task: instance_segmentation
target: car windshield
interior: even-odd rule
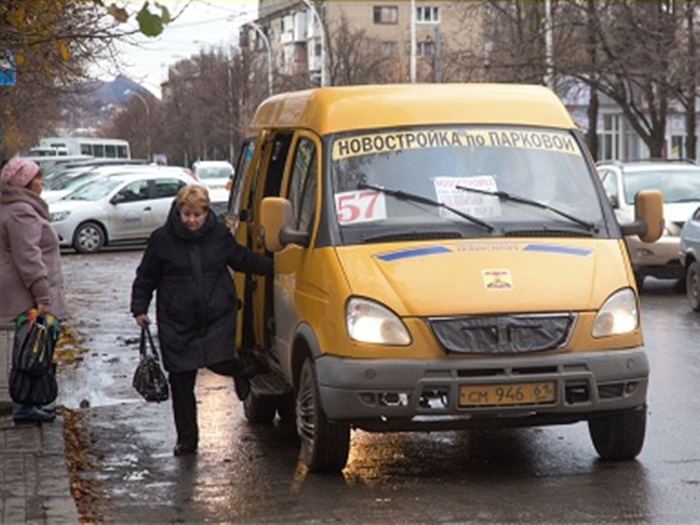
[[[72,200],[95,201],[99,200],[107,196],[112,190],[120,185],[123,181],[119,179],[108,178],[91,181],[80,187],[65,197],[65,200]]]
[[[604,219],[592,173],[575,138],[567,132],[547,129],[463,126],[459,128],[402,129],[386,130],[371,134],[348,134],[335,137],[332,144],[332,185],[338,223],[345,242],[365,242],[402,236],[470,237],[529,230],[546,232],[581,230],[582,236],[596,231],[595,225]],[[493,229],[486,228],[474,218],[490,225]]]
[[[700,201],[700,168],[687,167],[689,168],[681,168],[635,171],[625,171],[624,180],[625,201],[630,205],[634,203],[635,196],[639,191],[649,189],[657,189],[661,191],[665,203],[676,203],[694,201]]]
[[[206,167],[198,167],[196,170],[196,174],[199,178],[204,180],[209,179],[213,179],[226,178],[230,177],[233,171],[231,167],[225,166],[208,166]]]

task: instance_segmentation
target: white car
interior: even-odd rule
[[[198,161],[193,165],[193,170],[199,181],[209,189],[213,198],[218,195],[228,194],[228,185],[232,179],[234,171],[233,165],[226,161]]]
[[[653,244],[642,243],[636,236],[626,238],[638,288],[642,288],[644,277],[649,276],[662,279],[675,279],[681,287],[684,283],[686,271],[681,262],[680,232],[685,222],[700,205],[700,166],[690,162],[661,160],[601,162],[597,165],[605,190],[612,204],[619,222],[631,222],[634,218],[634,198],[637,192],[647,189],[658,189],[663,193],[665,227],[662,237]]]
[[[181,187],[194,183],[194,179],[183,170],[154,170],[135,173],[112,174],[88,182],[63,198],[49,203],[50,220],[59,237],[60,245],[64,247],[72,247],[80,253],[98,252],[103,246],[119,242],[146,240],[155,229],[164,224],[174,198]]]

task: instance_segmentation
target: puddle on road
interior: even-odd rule
[[[138,344],[139,330],[129,311],[131,285],[136,267],[140,261],[142,251],[128,251],[88,255],[64,254],[62,260],[65,290],[71,317],[66,324],[79,334],[84,352],[77,363],[59,367],[59,395],[56,403],[72,409],[112,405],[127,402],[139,402],[140,398],[130,385],[133,373],[138,363]]]

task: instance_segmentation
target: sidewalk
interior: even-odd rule
[[[9,370],[11,360],[12,324],[0,323],[0,524],[30,523],[34,524],[79,523],[78,512],[70,491],[69,473],[66,466],[63,427],[63,420],[59,415],[53,423],[15,425],[12,418],[11,401],[8,390]]]

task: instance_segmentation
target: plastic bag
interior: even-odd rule
[[[142,325],[139,351],[141,355],[140,361],[135,371],[132,382],[133,386],[146,401],[153,402],[160,402],[169,399],[169,389],[167,380],[161,367],[157,351],[151,334],[147,324]]]
[[[49,314],[38,318],[36,309],[32,309],[17,317],[15,332],[9,386],[10,396],[14,402],[23,404],[40,405],[50,404],[58,397],[58,387],[56,379],[56,366],[53,361],[54,351],[60,332],[60,323],[53,315]]]

